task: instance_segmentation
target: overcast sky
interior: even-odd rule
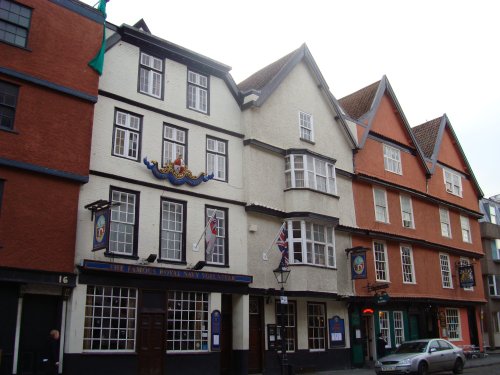
[[[255,0],[251,1],[229,0],[194,0],[184,1],[138,0],[110,0],[107,5],[108,22],[118,25],[125,23],[131,25],[143,18],[154,35],[231,66],[233,79],[238,83],[253,73],[306,43],[334,95],[338,99],[381,79],[384,74],[388,77],[407,119],[412,127],[447,114],[485,197],[500,194],[500,3],[496,0],[405,0],[341,0]],[[84,0],[88,4],[93,5],[99,0]]]

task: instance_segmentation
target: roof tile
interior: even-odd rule
[[[411,129],[422,151],[427,158],[431,158],[434,150],[438,135],[439,128],[442,118],[441,116],[437,118],[422,124],[414,127]]]
[[[355,119],[359,119],[363,115],[369,111],[374,99],[381,80],[374,83],[340,99],[339,98],[339,102],[342,107],[349,116]]]

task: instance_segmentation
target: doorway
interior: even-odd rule
[[[375,337],[373,325],[373,314],[368,316],[362,316],[362,324],[364,347],[363,349],[365,361],[374,361],[374,337]]]
[[[159,375],[163,374],[164,344],[164,323],[165,317],[163,313],[140,313],[139,334],[140,337],[138,349],[139,369],[139,375]]]
[[[262,318],[263,314],[262,307],[262,299],[255,296],[249,296],[249,352],[248,365],[249,373],[261,373],[262,371],[263,342],[262,327]]]
[[[471,345],[473,345],[479,347],[479,342],[477,326],[476,311],[474,307],[471,307],[467,309],[468,319],[469,330],[470,340]]]
[[[48,357],[48,340],[49,334],[52,329],[60,330],[61,322],[61,312],[62,302],[60,296],[28,294],[25,294],[23,298],[23,306],[21,320],[21,325],[19,347],[19,351],[18,374],[26,374],[35,375],[44,374],[46,370],[44,366],[43,359]]]

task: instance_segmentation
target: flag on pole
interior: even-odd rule
[[[277,245],[282,255],[280,263],[280,268],[288,268],[289,260],[288,242],[287,235],[287,226],[285,222],[280,229],[276,242]]]
[[[215,210],[214,213],[210,219],[209,220],[207,225],[205,229],[205,236],[206,254],[209,259],[211,257],[216,243],[217,235],[217,219],[215,216]]]
[[[100,49],[96,55],[88,64],[92,68],[100,75],[102,75],[104,61],[104,57],[106,46],[105,29],[106,29],[104,21],[103,28],[103,35]],[[98,9],[102,14],[105,20],[106,18],[106,3],[110,0],[100,0],[99,3]]]

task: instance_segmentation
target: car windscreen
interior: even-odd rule
[[[404,343],[399,346],[400,347],[396,349],[395,353],[421,353],[425,352],[425,350],[427,346],[427,342],[410,342],[408,343]]]

